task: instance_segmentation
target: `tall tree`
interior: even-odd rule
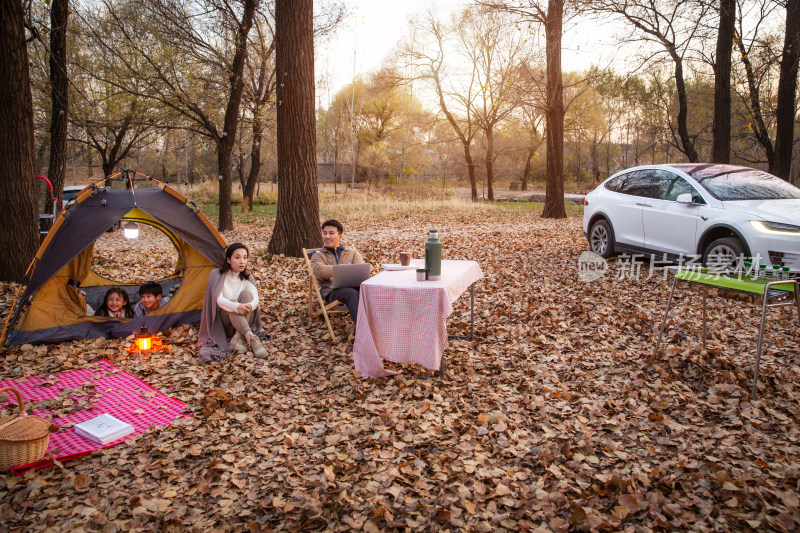
[[[561,58],[561,47],[564,17],[565,0],[548,0],[546,9],[542,0],[507,0],[502,2],[480,2],[482,5],[515,13],[532,23],[543,26],[545,30],[546,79],[545,100],[546,146],[546,187],[545,204],[541,217],[546,218],[565,218],[564,195],[564,124],[565,110]]]
[[[527,191],[531,174],[533,159],[544,139],[539,130],[539,126],[543,117],[538,114],[533,112],[532,108],[527,107],[523,109],[524,120],[527,126],[526,131],[526,151],[525,164],[521,181],[520,190]]]
[[[711,161],[717,163],[730,163],[731,127],[731,63],[732,49],[735,33],[736,11],[736,0],[720,0],[719,7],[720,14],[714,68],[715,83],[714,97],[713,139],[712,146]]]
[[[23,11],[20,0],[5,0],[0,3],[0,79],[4,80],[0,85],[0,174],[3,182],[0,188],[0,210],[3,214],[3,229],[0,233],[0,250],[4,251],[0,260],[0,281],[21,281],[38,247],[37,212],[34,184],[33,108],[30,84],[27,47],[25,36]]]
[[[564,105],[561,60],[561,39],[562,35],[564,0],[549,0],[546,14],[539,11],[539,18],[543,16],[546,36],[546,60],[547,80],[546,99],[547,105],[545,114],[547,131],[546,146],[546,192],[544,208],[542,214],[542,218],[566,218],[564,203],[564,148],[563,143],[565,110]]]
[[[219,190],[219,230],[233,230],[233,224],[231,206],[231,196],[232,182],[231,167],[233,160],[232,155],[236,140],[236,135],[239,122],[239,113],[244,87],[243,75],[247,52],[248,35],[252,25],[257,5],[259,0],[244,0],[242,17],[235,35],[234,46],[235,51],[231,65],[231,71],[229,97],[225,110],[222,138],[218,142],[218,165],[221,175]]]
[[[699,155],[695,147],[696,135],[690,135],[688,124],[689,110],[685,74],[686,62],[694,40],[699,37],[706,14],[710,8],[710,3],[700,2],[696,0],[595,0],[592,6],[598,13],[616,15],[628,24],[631,33],[624,40],[657,44],[672,62],[674,80],[678,103],[677,125],[673,134],[678,138],[678,147],[691,162],[698,162]]]
[[[118,164],[131,155],[132,151],[139,147],[155,134],[156,130],[150,122],[141,117],[142,112],[141,103],[134,99],[126,106],[114,106],[119,114],[112,115],[108,114],[102,117],[102,123],[86,117],[73,117],[73,123],[82,127],[85,133],[85,137],[79,137],[70,140],[84,143],[91,149],[95,150],[99,156],[104,177],[114,173]]]
[[[321,232],[319,226],[319,206],[316,167],[316,137],[314,55],[313,0],[276,0],[275,11],[276,38],[277,106],[278,196],[276,221],[268,247],[270,253],[300,257],[303,247],[316,247],[321,245]]]
[[[104,80],[131,94],[173,111],[189,124],[185,127],[210,139],[216,147],[219,182],[219,229],[224,232],[233,229],[231,204],[233,155],[239,123],[244,83],[243,75],[248,48],[248,37],[260,0],[208,0],[202,4],[181,0],[150,0],[144,3],[127,0],[103,0],[103,8],[113,22],[114,44],[107,44],[107,50],[128,72],[128,76],[117,76]]]
[[[521,122],[527,131],[524,144],[527,154],[520,189],[524,191],[528,190],[528,183],[531,177],[533,158],[545,140],[544,126],[546,107],[546,73],[539,68],[535,68],[532,64],[523,64],[515,81],[517,85],[516,90],[520,104],[518,108],[518,112],[521,118]]]
[[[259,60],[257,68],[251,69],[258,74],[251,77],[247,85],[247,98],[252,116],[251,131],[250,169],[246,180],[243,186],[243,197],[245,209],[252,211],[255,189],[259,179],[262,165],[261,152],[261,146],[275,88],[275,73],[273,53],[275,49],[275,41],[272,35],[272,30],[266,18],[257,19],[256,28],[258,38],[256,42],[256,55]]]
[[[745,13],[740,9],[737,13],[737,27],[734,41],[742,64],[744,81],[747,91],[742,91],[739,95],[747,110],[748,114],[747,120],[750,130],[763,151],[769,170],[774,167],[774,146],[771,137],[767,114],[762,107],[761,85],[764,79],[768,78],[767,74],[771,65],[771,61],[758,61],[753,59],[759,57],[759,50],[769,48],[758,40],[758,29],[769,16],[775,5],[771,0],[760,0],[758,7],[759,11],[755,16],[747,17],[756,21],[755,28],[750,36],[745,29]],[[766,56],[772,57],[773,53],[767,53]]]
[[[776,175],[787,180],[790,178],[792,154],[794,141],[794,128],[796,120],[796,109],[795,105],[797,93],[798,66],[800,62],[800,0],[786,0],[786,19],[784,45],[780,65],[780,74],[777,93],[776,118],[775,154],[774,165],[769,170]]]
[[[477,183],[475,171],[476,165],[471,151],[471,147],[476,134],[479,130],[473,112],[473,107],[476,96],[475,88],[477,65],[472,63],[470,73],[462,87],[448,90],[445,66],[445,50],[449,29],[429,13],[423,24],[423,33],[433,41],[432,50],[428,50],[424,43],[414,42],[409,45],[403,53],[421,69],[421,77],[431,82],[437,98],[440,110],[445,116],[461,144],[471,188],[471,200],[477,202]],[[453,110],[456,105],[463,114],[460,118]]]
[[[515,80],[519,73],[519,63],[526,64],[525,50],[530,48],[524,41],[507,13],[484,7],[469,11],[464,15],[458,30],[459,39],[464,50],[464,56],[476,66],[477,97],[472,103],[473,113],[486,141],[486,180],[488,199],[494,202],[494,188],[495,162],[497,155],[495,148],[495,131],[498,126],[520,103],[521,99],[516,91]]]
[[[51,90],[51,100],[50,153],[48,174],[53,187],[53,197],[57,198],[58,207],[61,205],[61,194],[64,186],[67,149],[68,101],[67,42],[67,32],[69,9],[69,0],[52,0],[50,15],[51,20],[50,35],[50,46],[49,71]]]
[[[68,138],[71,143],[85,145],[88,155],[96,151],[105,177],[111,175],[123,160],[133,155],[168,125],[175,125],[175,113],[169,113],[169,108],[150,106],[144,98],[118,89],[116,78],[125,77],[132,86],[136,87],[135,80],[127,78],[129,73],[116,56],[124,53],[125,42],[114,43],[113,53],[109,50],[108,33],[113,32],[113,26],[107,18],[93,17],[87,20],[86,14],[79,11],[69,29],[74,37],[69,56],[70,70],[70,107],[69,114],[71,127]]]

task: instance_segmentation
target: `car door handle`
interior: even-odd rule
[[[638,203],[638,202],[634,205],[645,207],[652,207],[652,205],[650,204],[642,203]]]

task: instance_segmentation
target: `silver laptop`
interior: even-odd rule
[[[331,286],[333,289],[342,288],[358,288],[362,282],[370,278],[370,274],[371,268],[369,263],[334,265]]]

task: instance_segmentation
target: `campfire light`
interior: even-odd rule
[[[123,230],[123,236],[127,239],[134,239],[138,238],[139,234],[139,229],[138,225],[134,222],[129,222],[124,225]]]

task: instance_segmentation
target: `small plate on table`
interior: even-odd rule
[[[415,270],[420,267],[416,265],[411,265],[405,266],[398,264],[382,264],[381,266],[384,270],[391,271],[411,270]]]

